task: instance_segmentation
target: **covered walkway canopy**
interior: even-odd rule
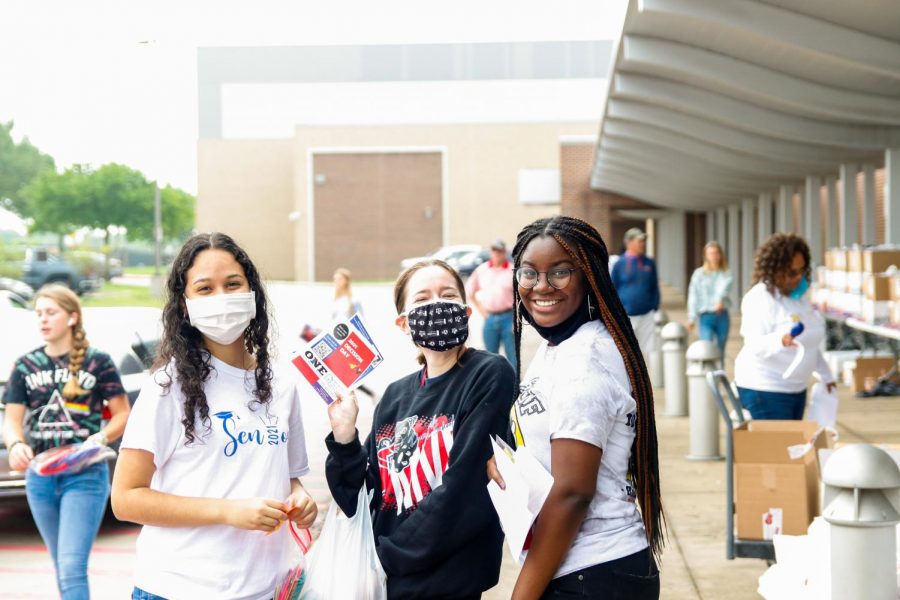
[[[705,214],[706,238],[723,240],[741,281],[736,296],[748,284],[750,260],[756,243],[774,231],[799,231],[807,237],[817,263],[825,246],[900,241],[900,4],[895,0],[819,1],[793,0],[630,0],[614,59],[592,175],[592,187],[636,198],[667,209],[674,222],[668,229],[661,218],[657,256],[684,256],[684,210]]]

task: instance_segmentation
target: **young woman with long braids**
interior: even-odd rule
[[[108,355],[89,345],[83,325],[80,302],[74,292],[57,283],[40,288],[35,297],[35,308],[41,335],[47,344],[17,359],[3,398],[6,414],[3,431],[11,469],[21,471],[26,469],[34,455],[54,447],[91,440],[104,445],[122,435],[129,414],[130,406],[115,365]],[[73,474],[38,475],[30,470],[26,471],[26,496],[35,521],[54,562],[60,594],[64,600],[89,599],[87,568],[90,551],[104,514],[109,493],[109,472],[106,462],[100,462]],[[112,416],[105,426],[101,420],[105,404]]]
[[[602,238],[591,225],[572,217],[559,216],[536,221],[520,231],[513,253],[516,283],[515,345],[520,346],[523,319],[532,325],[544,340],[521,381],[520,394],[512,412],[512,427],[518,444],[523,444],[552,474],[555,480],[534,526],[531,544],[512,596],[516,600],[553,597],[655,599],[659,596],[659,574],[655,560],[663,545],[663,512],[661,500],[653,396],[642,354],[625,311],[612,284],[608,269],[608,253]],[[493,461],[487,463],[490,476],[503,485]]]
[[[371,511],[376,550],[387,577],[387,598],[407,600],[440,598],[457,600],[481,598],[481,592],[496,585],[500,573],[503,534],[486,489],[485,462],[492,453],[489,437],[507,433],[508,416],[515,394],[514,372],[508,361],[498,355],[466,348],[469,309],[460,275],[443,261],[431,259],[418,262],[400,274],[393,291],[398,316],[395,323],[421,349],[419,370],[390,384],[374,412],[371,431],[362,443],[356,428],[358,404],[354,393],[331,404],[328,409],[332,432],[326,439],[329,454],[326,464],[327,482],[335,500],[347,515],[355,514],[358,495],[363,485],[373,492]]]
[[[113,483],[112,502],[116,517],[144,525],[137,542],[134,600],[208,598],[270,599],[278,579],[287,573],[286,528],[278,528],[287,518],[304,528],[314,523],[317,507],[298,479],[309,471],[298,393],[292,379],[278,376],[269,353],[269,320],[266,295],[260,275],[244,250],[223,233],[193,235],[184,245],[174,261],[167,283],[167,300],[163,315],[164,332],[153,380],[141,391],[123,440]]]

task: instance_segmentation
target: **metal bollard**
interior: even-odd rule
[[[831,597],[835,600],[852,599],[893,600],[897,599],[896,542],[896,527],[900,519],[897,509],[900,504],[900,470],[889,455],[879,448],[866,444],[856,444],[837,449],[824,466],[823,481],[826,486],[826,499],[831,498],[822,515],[830,525],[831,581]]]
[[[670,322],[661,329],[664,386],[666,398],[666,404],[665,415],[670,416],[687,416],[687,389],[685,375],[685,353],[687,334],[687,330],[682,324],[675,322]]]
[[[723,458],[719,453],[719,424],[720,416],[707,381],[707,373],[716,369],[716,363],[719,357],[719,350],[713,342],[700,340],[689,345],[686,353],[690,423],[690,443],[688,460],[718,460]]]
[[[661,330],[668,322],[668,316],[663,310],[657,310],[654,316],[655,332],[655,341],[654,348],[649,354],[648,358],[649,362],[648,367],[652,387],[656,389],[664,388],[663,363],[661,345]]]

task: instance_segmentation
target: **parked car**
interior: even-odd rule
[[[32,300],[34,293],[34,289],[29,285],[19,280],[7,277],[0,277],[0,291],[8,291],[13,293],[27,302]]]
[[[25,259],[22,264],[22,280],[34,289],[38,289],[42,286],[49,283],[60,283],[69,287],[79,294],[97,289],[103,285],[103,277],[86,268],[51,253],[46,248],[28,248],[25,254]]]
[[[443,260],[455,268],[456,262],[462,256],[481,249],[480,245],[468,244],[459,245],[444,246],[425,256],[406,258],[401,261],[401,268],[406,269],[421,260],[428,258]]]
[[[463,278],[469,277],[475,269],[483,263],[489,261],[491,256],[491,250],[482,248],[476,251],[470,252],[460,257],[457,261],[455,268]]]
[[[85,327],[90,344],[109,354],[119,370],[129,401],[133,404],[148,377],[161,333],[161,310],[156,308],[130,307],[94,307],[83,309]],[[0,397],[16,359],[27,352],[42,345],[34,314],[29,308],[5,307],[0,301],[0,316],[2,320],[4,333],[0,347]],[[0,498],[24,498],[25,490],[24,472],[10,471],[6,447],[0,438]],[[0,404],[0,429],[2,429],[4,413]]]

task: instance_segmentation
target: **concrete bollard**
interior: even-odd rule
[[[675,322],[670,322],[661,329],[664,388],[666,392],[666,404],[665,415],[670,416],[687,416],[687,389],[685,375],[685,353],[687,334],[687,330],[682,324]]]
[[[648,369],[652,387],[656,389],[664,388],[663,363],[661,345],[661,330],[668,322],[668,316],[663,310],[657,310],[654,316],[655,332],[655,341],[654,348],[649,354],[648,361],[649,359]]]
[[[690,443],[688,460],[718,460],[723,458],[719,453],[719,425],[720,415],[707,381],[707,373],[716,369],[716,363],[719,357],[719,350],[713,342],[700,340],[691,344],[686,352],[689,407],[690,415]]]
[[[851,599],[892,600],[897,599],[896,528],[900,518],[897,509],[900,504],[900,470],[889,455],[879,448],[866,444],[856,444],[837,449],[824,466],[823,481],[826,487],[826,500],[830,500],[822,514],[830,526],[831,597],[835,600]]]

